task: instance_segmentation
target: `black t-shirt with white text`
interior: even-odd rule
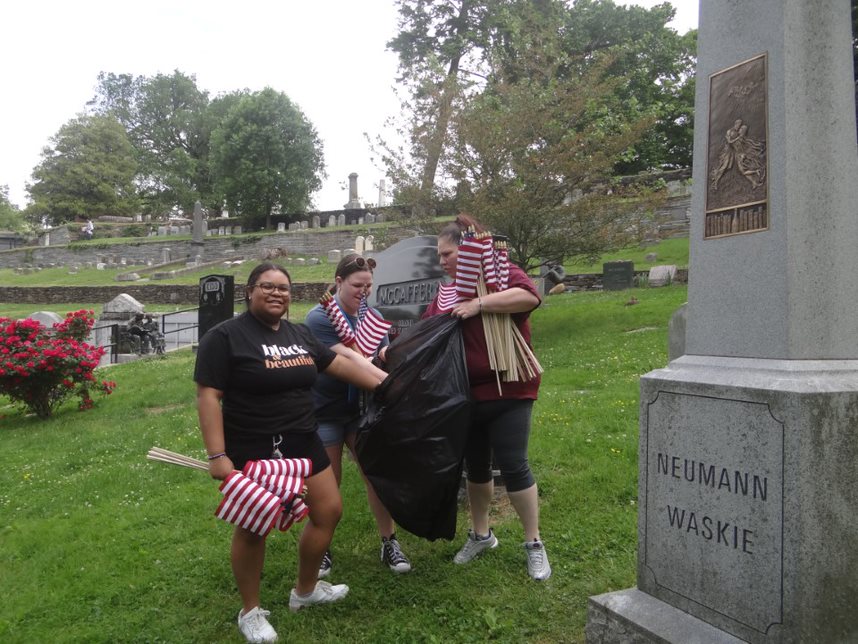
[[[336,354],[315,339],[306,326],[282,320],[276,331],[247,313],[212,327],[200,340],[193,379],[199,384],[223,391],[222,407],[224,430],[261,434],[306,433],[315,431],[317,427],[311,390],[318,374],[329,366]]]

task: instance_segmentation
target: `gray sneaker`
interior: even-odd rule
[[[490,528],[488,536],[482,537],[476,535],[472,529],[468,530],[468,539],[454,557],[454,563],[459,564],[468,563],[482,553],[484,550],[496,548],[499,542]]]
[[[334,602],[344,598],[348,594],[349,588],[346,584],[333,585],[325,581],[318,581],[314,589],[310,594],[302,596],[298,594],[294,588],[291,590],[289,602],[289,606],[291,611],[295,612],[304,607],[319,604]]]
[[[256,607],[246,613],[242,609],[238,616],[238,627],[248,642],[253,643],[259,643],[276,642],[278,639],[277,633],[266,619],[270,612],[259,607]]]
[[[551,570],[544,544],[541,540],[536,539],[523,544],[527,554],[527,562],[528,574],[535,580],[544,580],[551,576]]]

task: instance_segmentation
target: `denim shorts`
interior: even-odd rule
[[[344,444],[347,435],[356,432],[358,427],[358,419],[336,420],[332,419],[330,420],[318,420],[318,434],[324,446],[329,447]]]

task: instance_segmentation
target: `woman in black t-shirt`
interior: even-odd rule
[[[293,324],[284,319],[290,303],[291,280],[285,267],[265,262],[251,271],[246,288],[247,312],[211,328],[200,340],[194,376],[196,382],[199,420],[212,478],[222,480],[249,460],[272,458],[310,458],[313,472],[306,480],[309,517],[300,539],[298,578],[290,597],[290,609],[294,611],[309,605],[336,601],[347,595],[348,587],[317,580],[317,573],[342,512],[342,501],[330,463],[317,433],[311,389],[319,371],[371,391],[381,384],[377,373],[349,361],[317,342],[305,326]],[[237,619],[240,630],[249,641],[274,641],[277,636],[259,605],[259,590],[265,550],[265,538],[238,526],[233,533],[231,555],[232,567],[244,606]]]

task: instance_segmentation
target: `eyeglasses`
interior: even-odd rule
[[[347,268],[353,265],[355,265],[362,270],[368,267],[369,270],[374,270],[376,267],[376,261],[372,258],[365,258],[361,256],[357,256],[348,263],[344,268]]]
[[[272,294],[275,290],[282,295],[288,295],[291,290],[291,286],[288,284],[276,284],[269,282],[261,282],[255,284],[254,287],[258,287],[264,294]]]

